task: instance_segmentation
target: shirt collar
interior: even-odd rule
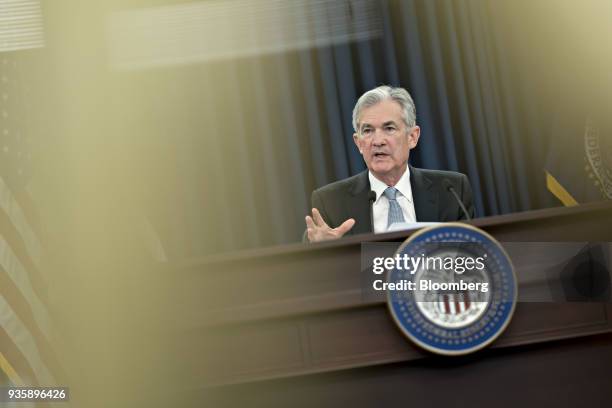
[[[412,203],[412,193],[410,181],[410,169],[407,165],[406,170],[398,182],[394,187],[405,197],[407,198],[410,203]],[[375,177],[370,170],[368,174],[370,185],[371,190],[376,193],[376,201],[378,201],[385,191],[389,186]]]

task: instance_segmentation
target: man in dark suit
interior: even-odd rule
[[[416,124],[416,110],[411,97],[405,89],[382,86],[367,92],[360,97],[353,111],[354,140],[369,169],[357,175],[328,185],[314,191],[312,195],[312,215],[306,216],[306,238],[311,242],[340,238],[346,234],[385,232],[390,225],[397,222],[455,221],[467,218],[465,212],[453,194],[457,194],[471,218],[474,214],[471,189],[467,176],[455,172],[418,169],[408,165],[409,151],[417,146],[421,130]]]

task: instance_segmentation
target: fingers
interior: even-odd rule
[[[314,232],[315,228],[316,228],[313,220],[310,216],[306,216],[305,219],[306,224],[307,228],[307,237],[309,241],[309,242],[313,242],[314,238]]]
[[[328,226],[327,223],[326,223],[318,210],[319,209],[313,208],[312,211],[314,221],[317,226],[321,227],[325,226],[326,227]]]
[[[305,216],[305,220],[307,228],[307,237],[310,242],[314,242],[332,239],[336,239],[341,237],[355,225],[355,220],[351,218],[342,223],[340,226],[334,229],[330,228],[324,220],[319,211],[315,207],[312,210],[312,216],[309,215]]]
[[[308,230],[316,228],[315,227],[315,224],[312,218],[313,217],[307,216],[305,218],[306,225]]]
[[[351,218],[342,223],[339,227],[336,228],[336,230],[340,235],[341,236],[343,235],[351,229],[355,224],[355,220]]]
[[[312,228],[308,228],[307,231],[307,237],[309,242],[315,242],[315,238],[314,231]]]

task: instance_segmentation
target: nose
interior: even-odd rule
[[[376,129],[373,136],[372,143],[373,145],[377,147],[386,145],[386,138],[383,131]]]

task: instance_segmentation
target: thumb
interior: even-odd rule
[[[355,224],[355,220],[351,218],[347,220],[338,227],[335,230],[341,233],[341,235],[343,235],[351,229]]]

